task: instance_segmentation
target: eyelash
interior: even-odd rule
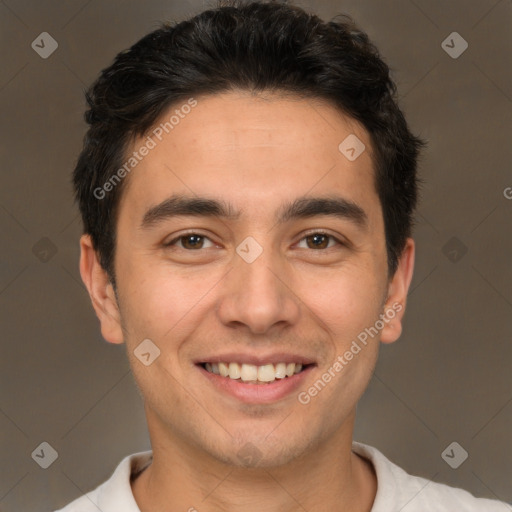
[[[347,245],[333,235],[327,232],[319,230],[315,230],[305,233],[304,236],[298,241],[300,242],[309,237],[313,235],[320,235],[325,236],[335,241],[339,246],[343,246]],[[183,233],[163,245],[166,248],[170,248],[182,239],[188,236],[196,235],[209,240],[213,243],[213,242],[209,237],[198,232],[191,231],[189,232]],[[188,252],[198,252],[202,249],[191,250],[183,248],[178,248]],[[324,251],[333,247],[328,247],[323,249],[319,249],[319,251]]]

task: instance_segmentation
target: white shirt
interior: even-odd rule
[[[433,482],[423,478],[410,475],[389,460],[376,448],[353,441],[352,450],[370,461],[374,466],[377,478],[377,492],[371,512],[512,512],[512,507],[503,502],[475,497],[465,490]],[[131,490],[130,479],[131,475],[139,473],[151,463],[152,451],[134,453],[126,457],[121,461],[110,478],[94,490],[79,498],[56,512],[98,512],[98,508],[102,512],[140,512]]]

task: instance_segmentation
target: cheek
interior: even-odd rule
[[[384,292],[384,286],[376,278],[377,274],[374,269],[357,270],[353,268],[345,268],[331,274],[323,280],[315,279],[316,284],[314,293],[309,288],[309,304],[314,308],[318,315],[329,327],[335,337],[336,343],[343,344],[352,340],[364,329],[374,324],[381,312],[381,302]]]
[[[136,343],[138,338],[148,338],[157,340],[176,323],[182,315],[180,310],[183,306],[182,293],[182,287],[176,284],[171,274],[162,272],[162,265],[152,265],[142,257],[138,257],[132,253],[129,257],[118,257],[117,270],[122,310],[122,316],[125,324],[129,331],[132,344]]]
[[[320,370],[318,378],[326,384],[320,383],[315,387],[304,390],[318,408],[326,408],[332,411],[331,419],[326,423],[325,428],[335,428],[339,422],[355,405],[370,381],[378,356],[380,333],[372,336],[368,335],[369,330],[377,321],[381,312],[381,302],[382,288],[371,272],[364,276],[360,273],[347,272],[347,275],[339,275],[337,279],[333,277],[329,282],[329,287],[322,292],[321,287],[315,295],[314,312],[329,330],[329,335],[332,342],[326,362]]]
[[[124,319],[131,331],[137,334],[137,338],[147,338],[154,339],[157,344],[163,348],[168,348],[179,340],[184,339],[196,328],[205,310],[210,307],[214,294],[210,293],[221,276],[214,272],[204,273],[195,273],[167,265],[161,261],[151,263],[149,258],[140,258],[139,262],[134,258],[131,262],[127,262],[123,267],[125,288],[124,293],[125,298],[123,312]]]

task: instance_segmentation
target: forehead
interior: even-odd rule
[[[262,160],[268,152],[299,157],[304,154],[314,157],[319,151],[335,157],[339,156],[339,143],[348,135],[355,134],[369,145],[369,140],[365,129],[354,119],[346,115],[327,102],[317,99],[304,99],[288,95],[276,94],[253,95],[248,92],[232,92],[215,95],[204,96],[197,98],[197,105],[187,114],[180,119],[173,116],[179,123],[164,135],[170,145],[174,145],[176,149],[196,148],[207,153],[213,152],[234,157],[242,156],[241,151],[247,154],[256,154]],[[169,109],[156,123],[149,135],[160,129],[175,111],[181,111],[178,103]],[[264,153],[257,148],[267,148]]]
[[[140,161],[128,177],[121,204],[129,200],[132,213],[159,202],[174,193],[185,193],[189,195],[225,197],[233,204],[252,206],[261,210],[269,207],[269,196],[290,199],[294,196],[323,193],[338,189],[355,201],[377,199],[373,183],[373,167],[370,138],[362,125],[326,102],[272,94],[257,97],[240,91],[221,94],[195,97],[195,107],[183,108],[188,103],[175,104],[162,115],[147,135],[152,141],[152,148]],[[340,149],[340,144],[354,136],[366,149],[352,162]],[[146,144],[149,139],[144,137],[135,141],[129,154]]]

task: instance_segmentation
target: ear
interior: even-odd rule
[[[101,265],[93,246],[90,235],[82,235],[80,239],[80,247],[81,251],[80,264],[80,273],[83,281],[86,286],[96,313],[100,321],[102,335],[106,341],[117,344],[124,343],[123,334],[121,326],[119,309],[112,285],[109,280],[108,275]]]
[[[405,311],[407,296],[413,274],[415,254],[415,244],[412,238],[408,238],[404,249],[400,258],[398,267],[388,286],[388,293],[384,313],[385,325],[381,332],[381,342],[386,343],[391,343],[397,340],[400,336],[402,332],[402,321]]]

